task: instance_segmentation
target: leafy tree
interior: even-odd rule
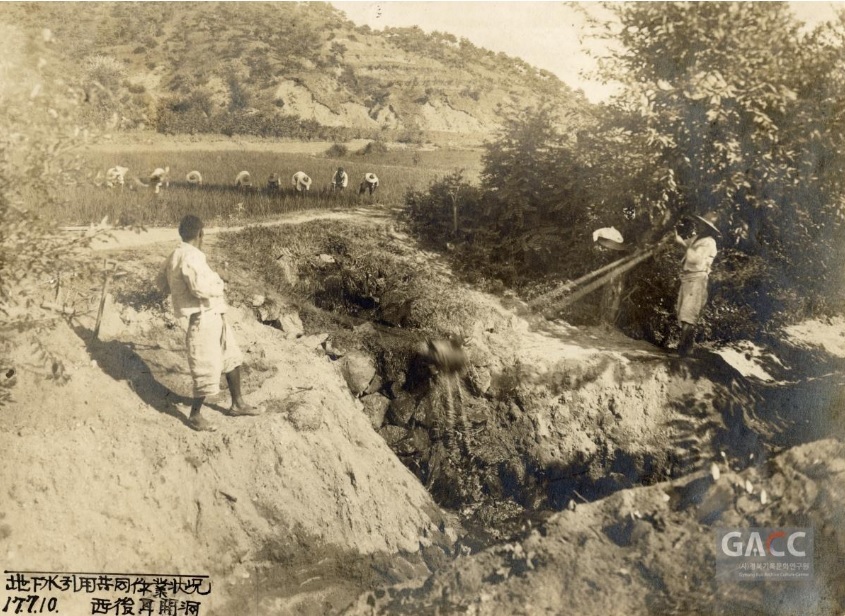
[[[88,133],[76,122],[84,91],[67,88],[45,44],[30,40],[19,29],[0,25],[0,52],[8,62],[4,79],[0,86],[0,219],[3,223],[0,233],[0,354],[15,340],[15,331],[30,331],[30,340],[52,366],[52,378],[64,380],[64,370],[60,360],[47,355],[36,336],[56,314],[42,307],[43,299],[52,299],[51,284],[72,274],[83,274],[94,266],[87,249],[91,236],[63,233],[52,221],[39,216],[40,205],[61,202],[66,187],[81,181],[81,162],[75,148]],[[8,392],[0,392],[0,405],[9,399]],[[52,34],[45,30],[44,41],[50,41]],[[7,365],[0,357],[0,365]]]
[[[586,223],[590,215],[585,187],[585,168],[577,161],[574,137],[549,106],[507,114],[498,137],[485,145],[480,189],[467,184],[459,172],[432,183],[427,193],[408,193],[406,200],[415,231],[442,246],[448,242],[467,272],[485,271],[487,275],[509,285],[519,285],[552,273],[581,273],[595,260],[588,252],[587,259],[577,255],[586,238]],[[576,120],[570,117],[568,125],[574,125]]]
[[[583,188],[584,170],[576,158],[573,147],[575,140],[570,128],[565,132],[556,112],[548,106],[517,112],[513,111],[505,117],[499,136],[485,145],[481,178],[491,209],[492,224],[499,230],[505,253],[529,274],[538,274],[567,265],[566,246],[572,247],[580,236],[584,236],[584,225],[589,213]]]
[[[634,156],[625,164],[598,172],[606,178],[615,173],[619,180],[605,185],[609,191],[626,186],[641,229],[646,218],[656,236],[683,215],[716,211],[722,215],[725,237],[720,266],[732,275],[716,283],[714,305],[723,304],[726,313],[741,314],[747,323],[730,327],[731,336],[744,329],[747,334],[772,321],[773,315],[794,316],[813,306],[799,300],[829,280],[831,263],[841,262],[842,183],[833,170],[842,160],[842,121],[834,114],[845,93],[837,73],[843,61],[842,29],[830,28],[804,36],[786,3],[622,3],[609,6],[619,21],[612,35],[620,45],[604,62],[604,75],[623,82],[624,90],[611,104],[614,118],[595,140]],[[671,280],[675,273],[670,261],[658,262],[644,276]],[[641,305],[660,305],[664,296],[640,295]],[[719,332],[719,315],[710,314],[713,330]],[[606,193],[604,202],[620,199],[618,194]],[[747,292],[767,288],[769,293]]]

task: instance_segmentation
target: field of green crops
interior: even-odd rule
[[[174,224],[185,214],[194,213],[212,224],[238,224],[271,218],[295,210],[345,208],[371,204],[400,205],[407,190],[425,189],[433,179],[463,168],[468,179],[477,177],[479,166],[478,152],[457,150],[427,151],[396,150],[380,154],[361,155],[353,153],[341,158],[295,153],[241,150],[184,151],[144,150],[129,145],[124,152],[87,152],[84,158],[83,182],[63,189],[63,204],[55,206],[56,211],[40,210],[42,214],[66,225],[86,225],[108,217],[112,224],[153,226]],[[130,190],[131,178],[137,177],[145,181],[153,168],[170,166],[170,186],[157,195],[150,189]],[[95,185],[91,178],[116,165],[129,167],[126,187],[122,189]],[[380,178],[380,187],[374,195],[358,195],[358,186],[365,172],[374,172]],[[332,193],[328,187],[337,166],[344,166],[349,176],[349,187],[341,193]],[[301,169],[313,179],[310,192],[298,195],[292,190],[291,176]],[[243,169],[252,175],[254,188],[250,190],[235,189],[234,178]],[[186,174],[195,169],[202,173],[204,185],[200,187],[189,186],[185,180]],[[267,178],[273,173],[279,174],[283,183],[280,191],[266,190]]]

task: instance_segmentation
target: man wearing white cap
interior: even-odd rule
[[[298,193],[309,191],[312,181],[310,177],[302,171],[298,171],[293,175],[292,180],[292,184],[295,189]]]
[[[156,168],[150,175],[149,180],[150,186],[153,187],[155,194],[159,194],[161,190],[162,186],[169,186],[169,165],[164,168]]]
[[[694,216],[696,227],[694,234],[689,239],[683,239],[675,229],[675,241],[685,249],[681,275],[681,284],[676,306],[677,317],[681,328],[681,338],[677,352],[682,356],[688,355],[694,345],[695,327],[708,298],[708,279],[712,264],[717,254],[716,237],[721,234],[716,226],[717,216],[714,212],[703,216]]]
[[[369,172],[364,175],[364,178],[359,187],[359,195],[363,194],[367,192],[371,195],[375,192],[379,185],[379,178],[373,173]]]

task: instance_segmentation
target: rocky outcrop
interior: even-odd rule
[[[522,540],[493,547],[449,565],[415,589],[394,589],[363,595],[349,614],[436,613],[512,614],[517,613],[576,613],[584,615],[678,613],[799,613],[819,616],[838,612],[845,601],[845,586],[842,582],[841,556],[845,540],[845,492],[842,488],[845,471],[845,446],[840,440],[827,440],[796,447],[763,465],[738,473],[722,466],[719,472],[706,471],[668,483],[621,491],[608,498],[556,514]],[[808,581],[756,583],[733,582],[715,574],[715,527],[810,527],[814,530],[815,572]]]

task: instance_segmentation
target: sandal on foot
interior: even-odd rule
[[[260,408],[249,406],[243,408],[239,408],[235,406],[232,406],[227,413],[231,416],[256,416],[261,414]]]
[[[200,416],[201,417],[189,417],[187,421],[188,426],[196,431],[203,432],[214,432],[218,429],[212,423],[208,422],[205,418]]]

